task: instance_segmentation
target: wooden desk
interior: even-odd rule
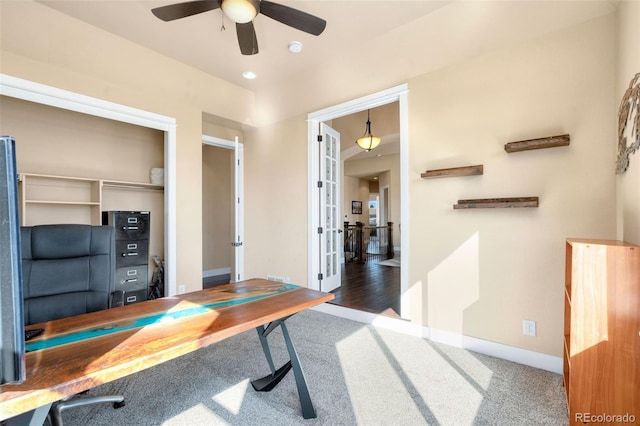
[[[27,380],[21,385],[2,385],[0,396],[0,421],[50,404],[63,398],[159,364],[256,327],[272,374],[252,383],[257,390],[271,390],[292,367],[294,369],[304,418],[316,417],[303,374],[284,322],[290,316],[308,308],[333,299],[334,295],[292,285],[258,279],[254,279],[173,297],[163,298],[30,326],[29,328],[44,328],[45,332],[27,343]],[[274,369],[266,338],[269,333],[280,325],[292,360],[278,370]]]

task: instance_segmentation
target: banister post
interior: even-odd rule
[[[387,252],[387,258],[390,259],[394,257],[393,235],[392,230],[393,226],[393,222],[387,222],[388,227],[388,231]]]

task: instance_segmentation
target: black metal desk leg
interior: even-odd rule
[[[257,329],[258,335],[264,352],[268,363],[272,373],[272,375],[275,374],[276,370],[273,362],[268,343],[265,333],[265,329],[264,326],[258,326]]]
[[[284,322],[280,324],[289,354],[293,370],[302,408],[303,416],[305,419],[316,418],[316,412],[311,400],[306,381],[300,362]]]
[[[303,370],[288,331],[284,322],[286,318],[270,323],[266,328],[262,326],[257,328],[258,334],[266,357],[272,372],[272,374],[251,382],[256,391],[270,391],[282,380],[289,370],[293,369],[297,388],[301,404],[304,419],[316,418],[316,412],[311,400]],[[277,326],[281,327],[289,355],[290,360],[277,370],[275,369],[268,344],[267,337]]]

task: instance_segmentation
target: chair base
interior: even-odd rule
[[[75,396],[58,402],[53,404],[49,412],[50,419],[52,426],[63,426],[62,416],[62,412],[68,409],[82,406],[100,403],[112,403],[115,409],[123,407],[126,404],[123,396],[117,395],[109,395],[105,396],[100,396],[85,398],[75,398]]]

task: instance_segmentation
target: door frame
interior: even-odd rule
[[[319,290],[318,275],[320,271],[318,247],[319,247],[319,237],[317,230],[319,223],[319,203],[317,195],[317,178],[319,170],[319,160],[317,146],[317,139],[320,123],[395,102],[399,102],[400,140],[400,181],[401,215],[400,222],[404,231],[401,240],[401,310],[400,314],[402,318],[410,318],[408,294],[409,286],[408,263],[409,235],[409,151],[408,134],[409,130],[408,119],[408,85],[405,83],[379,92],[316,111],[308,114],[308,167],[308,288]]]
[[[167,296],[177,295],[177,202],[176,182],[177,176],[177,127],[175,118],[162,115],[70,91],[0,73],[0,95],[6,96],[90,115],[163,131],[164,135],[164,208],[165,212],[164,237],[165,273],[165,291]]]
[[[235,221],[235,229],[240,245],[236,247],[234,254],[234,265],[233,272],[235,276],[231,278],[231,282],[236,282],[244,279],[244,245],[243,247],[244,234],[244,145],[238,142],[238,137],[233,141],[206,135],[201,135],[202,144],[236,151],[236,160],[240,162],[236,166],[238,172],[233,174],[237,177],[234,180],[234,187],[235,195],[238,199]],[[235,241],[230,243],[232,245]]]

